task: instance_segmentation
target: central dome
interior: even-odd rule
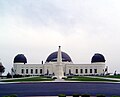
[[[54,52],[47,57],[49,58],[47,58],[46,62],[57,62],[57,57],[58,51],[57,51],[55,52]],[[64,52],[60,52],[62,53],[62,61],[65,62],[72,62],[71,57],[70,59],[69,55]]]

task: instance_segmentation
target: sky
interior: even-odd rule
[[[97,53],[103,54],[106,60],[106,66],[108,66],[109,72],[114,74],[115,70],[120,73],[120,30],[120,0],[0,0],[0,60],[6,69],[4,74],[7,74],[12,69],[14,57],[18,54],[23,54],[27,57],[28,63],[39,63],[43,60],[44,62],[51,53],[58,50],[58,46],[60,45],[62,50],[68,54],[72,58],[73,63],[86,64],[91,63],[91,59],[94,54]]]

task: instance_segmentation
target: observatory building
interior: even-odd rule
[[[61,79],[62,77],[72,75],[100,75],[104,73],[105,69],[105,59],[103,55],[98,53],[94,54],[94,55],[91,60],[91,63],[89,64],[74,64],[70,56],[66,53],[62,51],[61,52],[61,48],[59,45],[58,51],[51,53],[47,58],[44,64],[42,61],[42,64],[29,64],[27,63],[27,59],[23,54],[19,54],[16,56],[15,56],[14,60],[13,69],[15,74],[24,75],[33,75],[31,76],[35,75],[38,76],[36,75],[41,75],[54,76]]]

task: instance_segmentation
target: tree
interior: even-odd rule
[[[7,78],[12,78],[12,76],[8,71]]]
[[[1,77],[3,72],[4,73],[5,72],[5,68],[0,61],[0,75]]]

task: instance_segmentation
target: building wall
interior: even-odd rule
[[[95,75],[99,74],[99,75],[103,73],[103,71],[105,68],[105,64],[101,63],[98,64],[98,63],[94,64],[75,64],[69,65],[71,64],[67,65],[66,66],[66,74],[69,74],[71,70],[72,75],[73,74],[78,75]]]
[[[16,74],[25,75],[48,75],[48,74],[52,75],[57,73],[57,63],[53,63],[39,64],[24,64],[16,63],[12,65],[14,66],[13,67]],[[99,74],[99,75],[103,73],[103,71],[105,68],[105,63],[100,63],[84,64],[76,64],[70,63],[72,64],[67,63],[63,63],[62,66],[63,66],[63,70],[64,74],[69,75],[69,74],[80,75],[92,75],[96,74],[95,75]]]
[[[13,68],[14,67],[15,74],[26,75],[40,75],[44,74],[43,68],[43,64],[22,64],[16,63],[18,64],[14,64]],[[42,72],[39,71],[42,70]],[[28,73],[27,71],[28,69]],[[22,73],[22,71],[23,71],[23,72]],[[37,72],[36,73],[36,71],[37,71]]]

